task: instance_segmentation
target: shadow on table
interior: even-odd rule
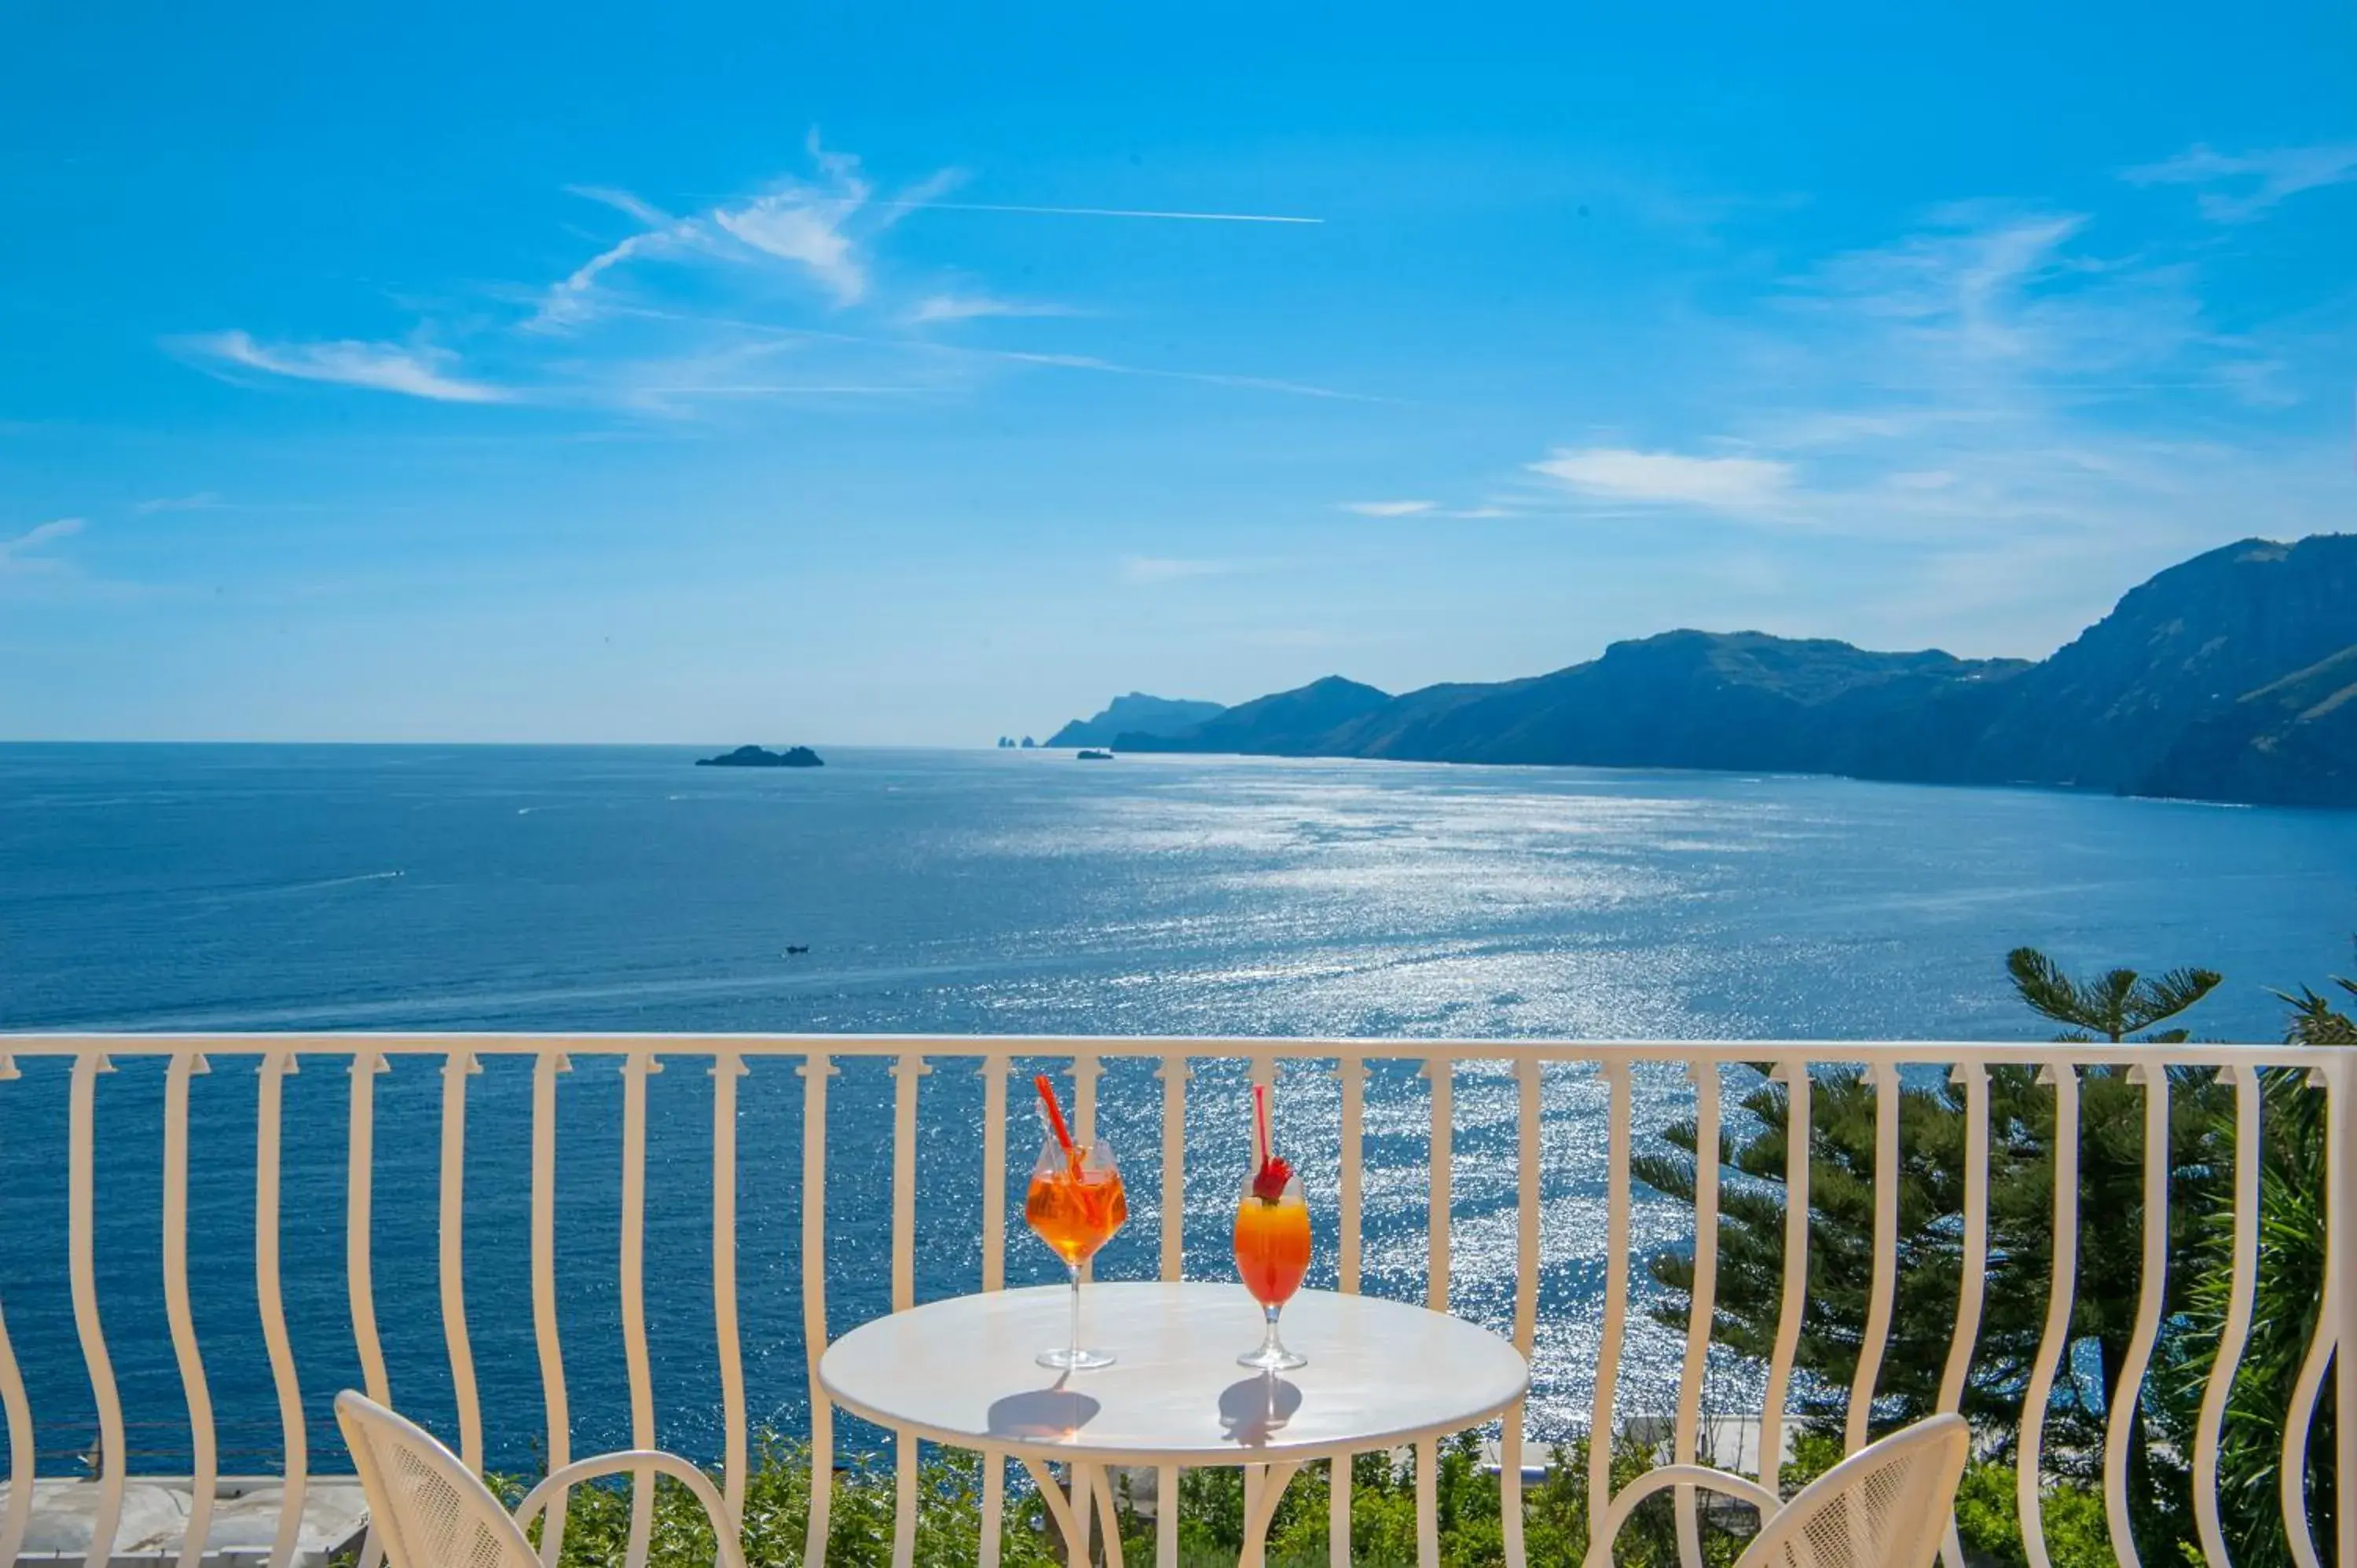
[[[1232,1442],[1250,1446],[1265,1444],[1273,1434],[1283,1429],[1301,1403],[1302,1394],[1298,1386],[1270,1372],[1238,1381],[1222,1391],[1218,1403],[1224,1434]]]
[[[1060,1385],[1008,1395],[994,1402],[987,1411],[987,1431],[992,1436],[1034,1440],[1069,1437],[1095,1416],[1102,1407],[1096,1399],[1070,1390]]]

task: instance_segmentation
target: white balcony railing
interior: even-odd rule
[[[1861,1444],[1891,1327],[1899,1272],[1900,1084],[1911,1074],[1951,1073],[1967,1103],[1961,1284],[1939,1402],[1953,1410],[1963,1396],[1982,1316],[1988,1240],[1988,1067],[2029,1064],[2052,1085],[2059,1129],[2050,1295],[2017,1445],[2017,1496],[2033,1568],[2046,1568],[2039,1480],[2046,1401],[2067,1367],[2078,1244],[2077,1095],[2083,1071],[2097,1066],[2212,1069],[2237,1094],[2231,1309],[2190,1454],[2201,1544],[2212,1568],[2227,1568],[2215,1487],[2228,1386],[2251,1320],[2259,1243],[2260,1069],[2300,1068],[2325,1100],[2329,1187],[2324,1301],[2278,1443],[2283,1514],[2298,1562],[2357,1563],[2357,1420],[2337,1422],[2335,1538],[2319,1555],[2307,1511],[2308,1431],[2329,1366],[2339,1412],[2357,1411],[2357,1358],[2333,1356],[2357,1292],[2350,1136],[2357,1122],[2357,1051],[2244,1046],[1469,1042],[1000,1037],[278,1035],[231,1036],[0,1036],[0,1344],[8,1458],[0,1563],[15,1562],[27,1536],[39,1457],[74,1453],[93,1427],[91,1568],[110,1562],[126,1487],[158,1453],[192,1485],[183,1568],[200,1562],[221,1457],[210,1365],[263,1348],[284,1485],[270,1568],[292,1562],[309,1476],[346,1467],[319,1413],[341,1365],[375,1398],[395,1403],[383,1330],[439,1316],[450,1440],[470,1465],[532,1448],[552,1468],[573,1454],[577,1423],[561,1324],[569,1302],[611,1284],[616,1294],[631,1446],[662,1442],[649,1306],[677,1319],[669,1296],[704,1302],[702,1271],[679,1267],[680,1226],[669,1225],[648,1268],[650,1178],[677,1221],[681,1182],[709,1197],[709,1362],[678,1376],[716,1394],[705,1414],[728,1506],[742,1509],[752,1434],[742,1324],[740,1179],[784,1162],[774,1128],[752,1149],[740,1145],[740,1085],[794,1086],[798,1225],[760,1243],[758,1293],[798,1293],[813,1470],[831,1474],[836,1434],[814,1370],[832,1327],[919,1299],[920,1215],[936,1172],[964,1171],[979,1214],[974,1268],[949,1289],[998,1289],[1006,1282],[1010,1157],[1026,1164],[1034,1136],[1028,1106],[1007,1098],[1017,1067],[1066,1076],[1081,1137],[1093,1137],[1109,1074],[1123,1127],[1160,1131],[1123,1149],[1136,1230],[1152,1235],[1159,1274],[1178,1278],[1188,1259],[1185,1221],[1224,1209],[1233,1172],[1189,1171],[1189,1079],[1205,1071],[1284,1082],[1294,1103],[1330,1093],[1316,1133],[1295,1134],[1304,1166],[1332,1168],[1322,1226],[1339,1289],[1358,1290],[1367,1271],[1367,1137],[1405,1137],[1400,1081],[1415,1069],[1426,1123],[1404,1169],[1425,1172],[1423,1295],[1449,1305],[1460,1079],[1512,1104],[1511,1141],[1485,1145],[1480,1177],[1511,1196],[1512,1261],[1485,1247],[1483,1311],[1530,1353],[1541,1337],[1543,1244],[1559,1225],[1595,1226],[1596,1207],[1550,1188],[1549,1165],[1602,1144],[1600,1325],[1583,1352],[1592,1496],[1604,1494],[1632,1317],[1632,1151],[1674,1120],[1693,1119],[1702,1150],[1717,1147],[1727,1090],[1763,1063],[1786,1082],[1802,1125],[1813,1072],[1860,1066],[1878,1089],[1872,1273],[1846,1441]],[[527,1186],[532,1369],[498,1365],[500,1388],[536,1383],[539,1402],[482,1398],[468,1246],[508,1197],[500,1170]],[[156,1265],[187,1442],[158,1451],[130,1444],[101,1286]],[[252,1174],[253,1319],[235,1336],[200,1340],[190,1268],[191,1160],[199,1188]],[[283,1241],[327,1228],[307,1186],[286,1209],[290,1138],[310,1168],[340,1153],[346,1347],[293,1343]],[[1770,1359],[1756,1373],[1759,1478],[1775,1486],[1806,1300],[1808,1144],[1792,1140],[1781,1313]],[[1704,1443],[1721,1172],[1704,1161],[1685,1228],[1695,1255],[1691,1310],[1667,1417],[1673,1458],[1691,1462]],[[2169,1211],[2169,1074],[2146,1071],[2143,1230],[2140,1305],[2122,1386],[2142,1388],[2160,1324]],[[558,1139],[565,1102],[601,1077],[620,1097],[595,1137],[620,1140],[610,1219],[558,1179],[559,1159],[605,1169],[586,1132]],[[380,1172],[427,1167],[406,1122],[381,1144],[378,1081],[439,1071],[431,1194]],[[256,1063],[251,1143],[201,1116],[192,1151],[191,1079]],[[92,1414],[70,1444],[43,1446],[31,1387],[58,1387],[76,1349]],[[2109,1411],[2102,1492],[2115,1552],[2131,1568],[2126,1400]],[[888,1169],[888,1203],[853,1194],[829,1253],[830,1145],[862,1168]],[[1500,1437],[1508,1558],[1519,1564],[1523,1424],[1518,1411]],[[54,1337],[30,1359],[20,1322],[51,1286],[70,1302],[71,1346]],[[829,1134],[831,1081],[855,1067],[856,1126],[889,1132],[847,1150]],[[98,1199],[102,1176],[161,1165],[152,1216]],[[650,1135],[650,1077],[700,1067],[710,1088],[681,1101]],[[916,1518],[914,1444],[897,1449],[899,1561],[908,1562]],[[997,1558],[1005,1466],[985,1465],[983,1561]],[[1350,1562],[1348,1476],[1331,1489],[1333,1563]],[[823,1560],[829,1487],[814,1487],[807,1560]],[[346,1075],[340,1151],[317,1074]],[[433,1296],[378,1283],[394,1262],[436,1282]],[[492,1105],[470,1087],[489,1062],[513,1091]],[[65,1280],[50,1279],[39,1256],[63,1226]],[[1176,1509],[1160,1510],[1159,1561],[1176,1563]],[[219,1274],[220,1229],[199,1227],[199,1260]],[[565,1228],[594,1230],[608,1264],[568,1244]],[[102,1104],[119,1092],[144,1108],[111,1117],[102,1138]],[[286,1080],[300,1068],[315,1086],[291,1112]],[[955,1271],[929,1247],[927,1278],[942,1282]],[[756,1300],[766,1321],[789,1311],[783,1300]],[[511,1360],[522,1329],[496,1337]],[[486,1176],[487,1144],[507,1162]]]

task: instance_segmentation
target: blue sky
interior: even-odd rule
[[[2045,654],[2155,568],[2220,542],[2357,527],[2351,451],[2357,267],[2357,15],[2345,5],[1399,7],[552,6],[74,6],[42,3],[0,25],[0,736],[977,743],[1055,724],[1129,688],[1233,702],[1336,671],[1389,687],[1538,672],[1671,626],[1746,627],[1969,653]]]

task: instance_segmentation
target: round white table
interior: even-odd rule
[[[1013,1455],[1027,1466],[1071,1548],[1071,1562],[1084,1562],[1092,1497],[1114,1518],[1105,1466],[1244,1466],[1249,1478],[1243,1563],[1258,1564],[1277,1499],[1301,1463],[1437,1439],[1496,1417],[1526,1392],[1529,1366],[1510,1342],[1467,1321],[1383,1298],[1303,1290],[1283,1311],[1283,1340],[1308,1360],[1296,1370],[1270,1375],[1239,1367],[1236,1356],[1258,1347],[1263,1315],[1240,1283],[1090,1283],[1082,1294],[1082,1343],[1119,1357],[1111,1368],[1061,1374],[1036,1365],[1037,1353],[1067,1342],[1069,1291],[1063,1284],[942,1299],[866,1323],[832,1344],[820,1361],[819,1380],[834,1402],[882,1426],[955,1446]],[[1047,1464],[1070,1466],[1070,1495],[1056,1485]],[[1108,1530],[1108,1555],[1119,1564],[1118,1531]]]

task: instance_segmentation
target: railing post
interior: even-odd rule
[[[2327,1239],[2327,1270],[2339,1343],[2334,1357],[2335,1461],[2335,1563],[2341,1568],[2357,1564],[2357,1168],[2352,1168],[2352,1151],[2357,1148],[2357,1050],[2337,1049],[2329,1093]]]

